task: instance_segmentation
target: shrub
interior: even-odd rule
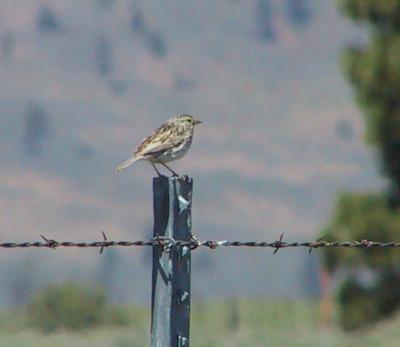
[[[366,327],[382,319],[390,317],[400,305],[400,277],[397,271],[381,270],[380,276],[376,282],[372,285],[367,287],[355,279],[350,277],[343,282],[338,293],[338,301],[340,309],[340,324],[346,330],[350,331]]]
[[[32,325],[46,332],[49,332],[61,329],[72,330],[80,330],[93,327],[104,324],[107,320],[107,315],[111,310],[107,302],[106,296],[103,290],[99,289],[93,289],[73,283],[67,283],[57,286],[50,286],[37,293],[31,301],[28,307],[28,313],[29,319]]]

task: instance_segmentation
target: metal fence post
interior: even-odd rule
[[[189,347],[190,299],[190,247],[174,245],[170,247],[154,246],[153,251],[152,295],[151,347]],[[180,177],[162,177],[153,178],[154,210],[154,237],[159,236],[176,240],[191,241],[191,212],[192,190],[192,179],[186,176]]]

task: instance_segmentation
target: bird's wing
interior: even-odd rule
[[[171,125],[166,123],[159,128],[154,131],[153,134],[144,139],[140,144],[134,154],[135,156],[145,158],[151,156],[157,157],[166,151],[179,145],[183,141],[182,137],[173,132]]]
[[[174,147],[175,146],[169,143],[167,144],[160,144],[160,143],[153,146],[150,146],[143,151],[142,154],[144,157],[151,156],[157,157],[158,156],[162,154],[166,151]]]
[[[151,156],[156,157],[162,154],[166,151],[179,145],[183,140],[180,138],[171,139],[168,135],[168,137],[158,136],[152,135],[144,140],[139,146],[135,152],[135,156],[138,156],[143,158]]]

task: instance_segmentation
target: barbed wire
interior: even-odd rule
[[[243,247],[266,248],[274,248],[274,255],[279,249],[286,248],[308,248],[309,252],[317,248],[359,248],[363,249],[374,248],[400,248],[400,242],[384,242],[370,241],[365,239],[358,241],[337,241],[331,242],[325,241],[321,238],[315,241],[297,241],[289,242],[283,241],[283,234],[275,241],[271,242],[261,241],[240,241],[218,240],[211,240],[201,241],[194,237],[189,241],[178,240],[168,237],[159,236],[146,241],[114,241],[108,240],[106,234],[102,231],[103,240],[99,241],[84,242],[62,241],[57,241],[41,235],[43,241],[29,242],[0,242],[0,248],[6,248],[10,249],[21,248],[52,248],[50,249],[75,247],[80,248],[100,248],[100,254],[105,248],[112,247],[122,247],[161,246],[168,250],[174,246],[188,247],[193,250],[202,247],[212,249],[216,249],[220,247]]]

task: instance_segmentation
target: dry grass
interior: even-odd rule
[[[313,301],[287,301],[241,300],[210,303],[194,304],[192,311],[191,347],[240,347],[257,346],[314,347],[344,347],[397,346],[400,339],[400,316],[379,325],[365,332],[351,335],[345,334],[335,327],[322,329],[320,325],[319,310],[317,303]],[[3,312],[0,316],[0,347],[16,346],[21,347],[65,347],[69,346],[82,347],[138,347],[149,346],[149,314],[147,309],[128,308],[131,324],[126,327],[110,327],[84,331],[80,333],[60,332],[53,334],[43,334],[26,325],[25,312]]]

